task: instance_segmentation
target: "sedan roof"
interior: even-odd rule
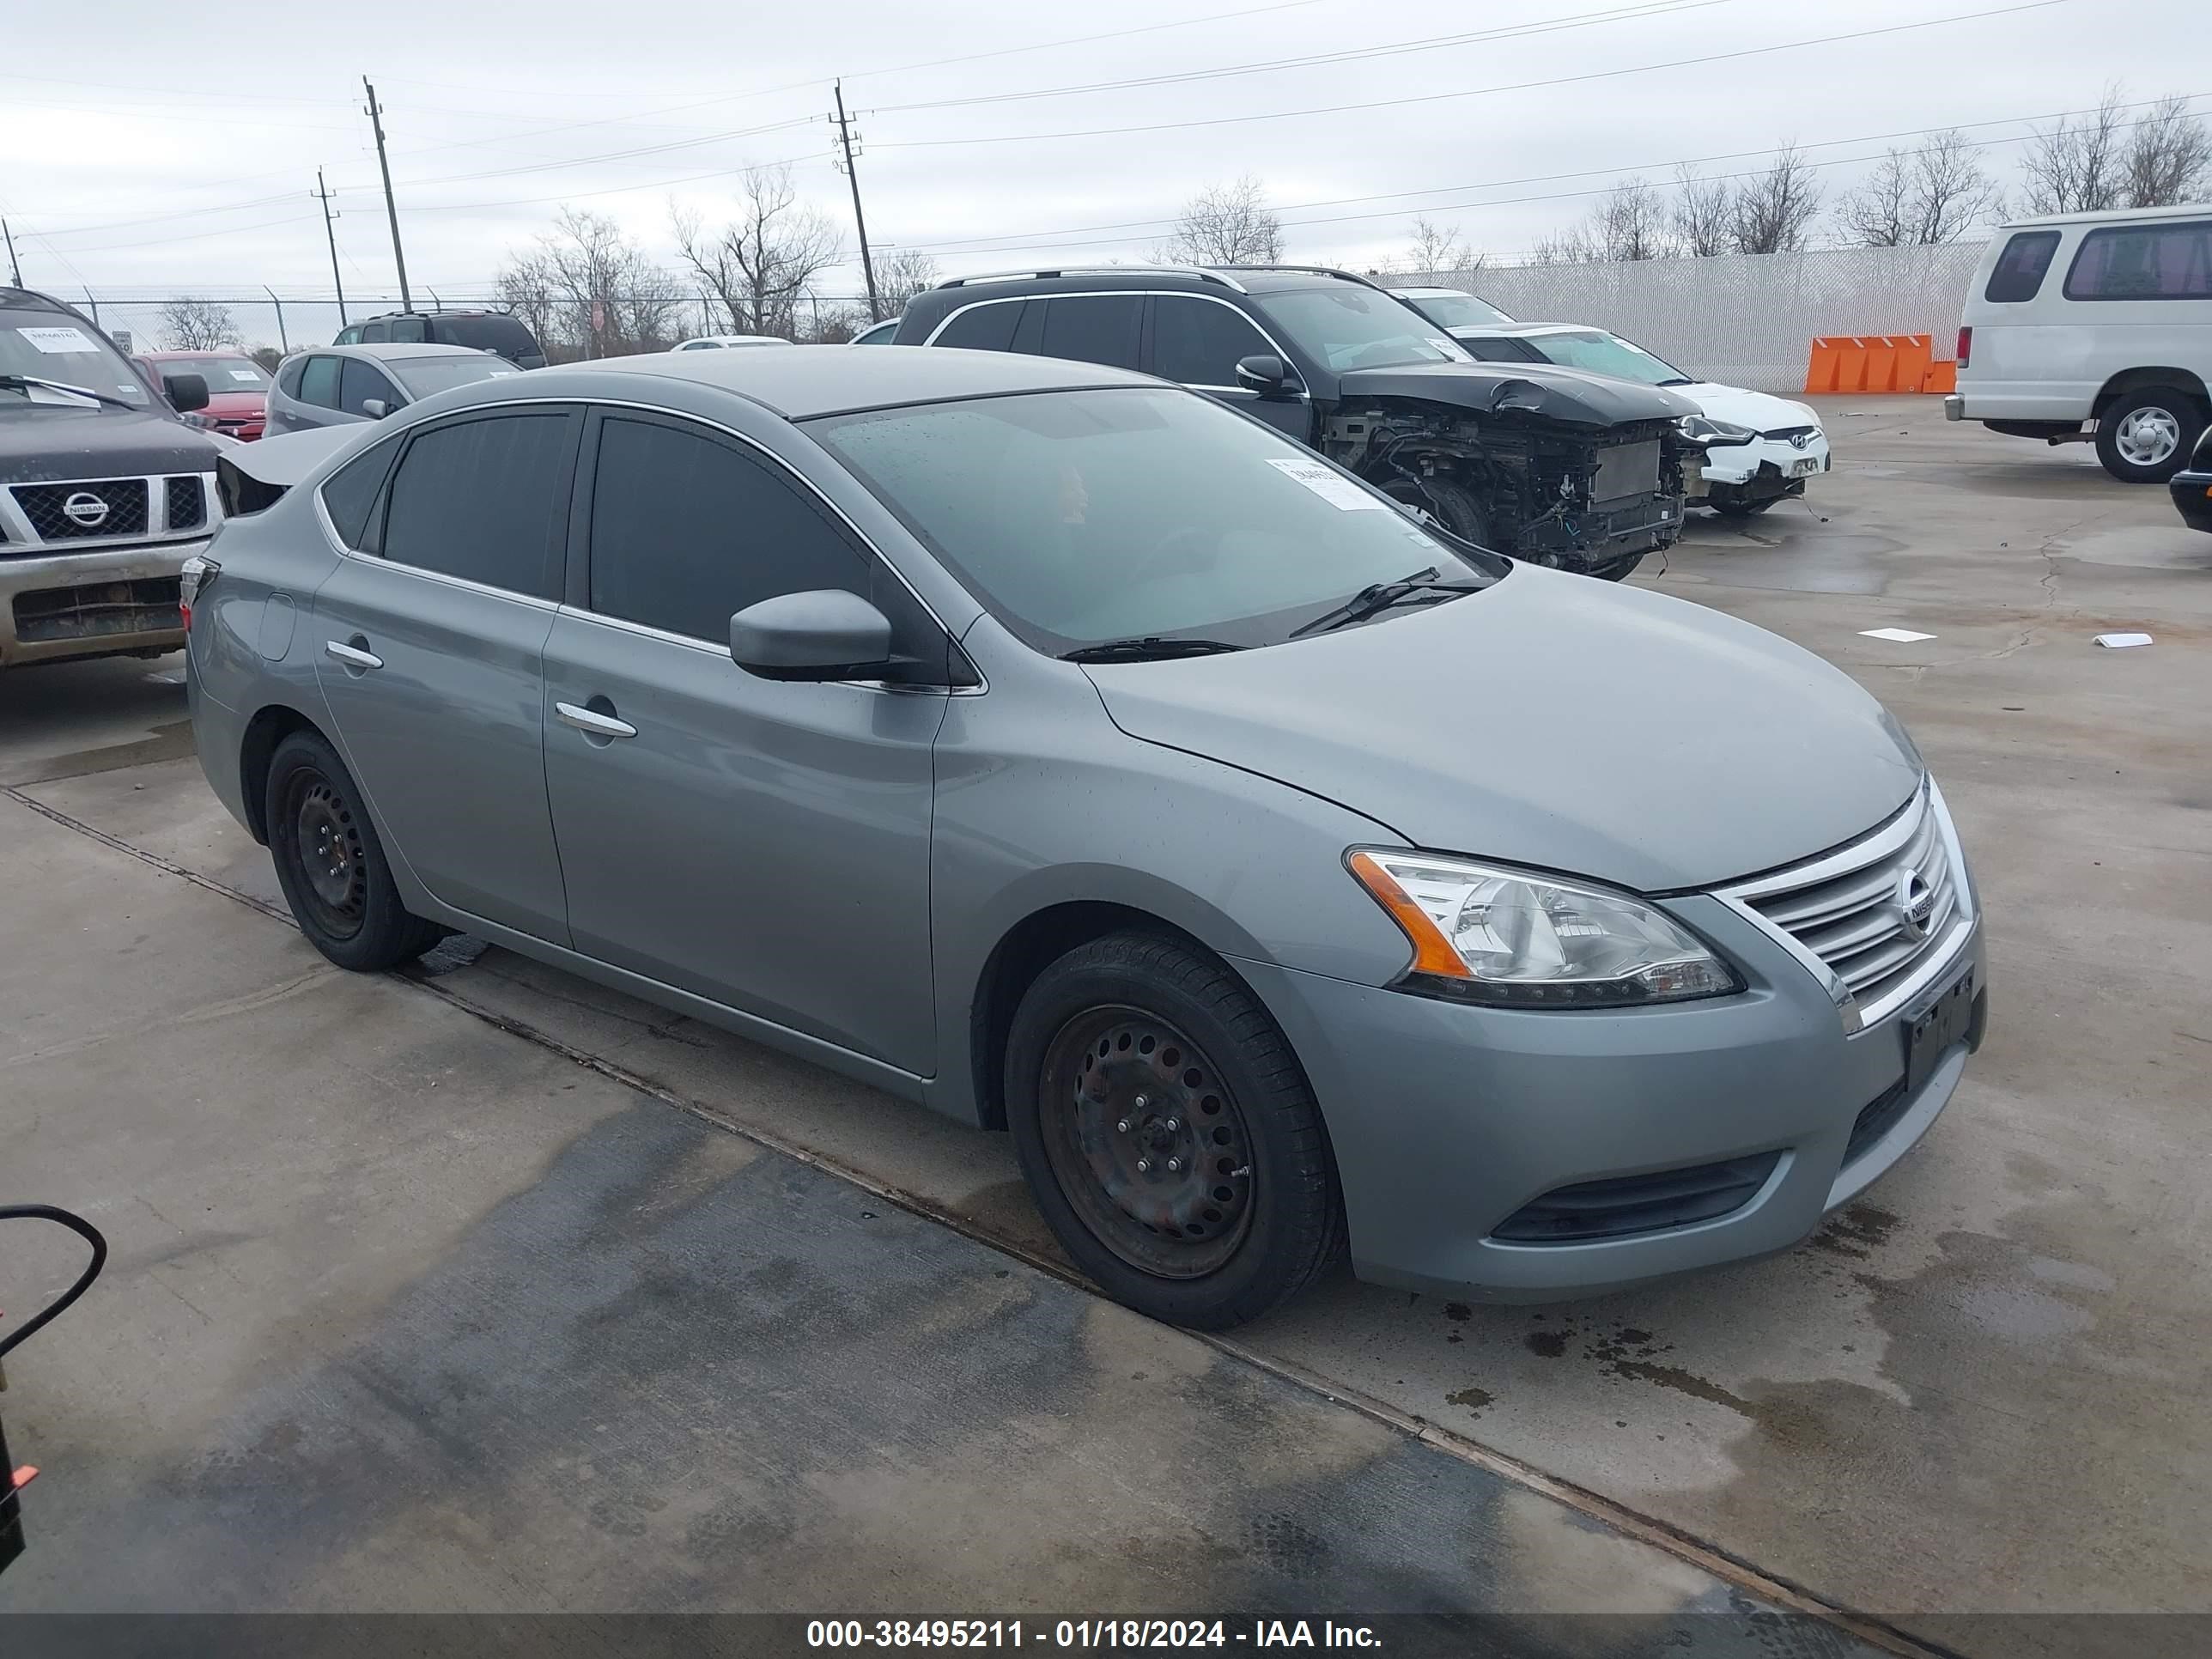
[[[537,370],[519,385],[538,385],[538,375],[569,373],[662,378],[716,386],[744,396],[793,421],[856,410],[1083,387],[1160,385],[1149,376],[1091,363],[997,352],[932,347],[887,346],[860,353],[839,345],[803,345],[780,350],[664,352],[592,361],[552,371]]]

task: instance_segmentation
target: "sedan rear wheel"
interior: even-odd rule
[[[406,912],[357,787],[335,750],[319,734],[302,730],[285,738],[271,757],[264,799],[264,821],[277,878],[300,929],[324,956],[341,967],[359,971],[381,971],[418,955],[436,943],[443,929]]]

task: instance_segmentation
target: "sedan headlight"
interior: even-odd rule
[[[1749,442],[1758,435],[1753,429],[1734,423],[1714,420],[1703,416],[1686,416],[1677,421],[1678,428],[1685,437],[1709,445],[1732,445]]]
[[[1407,988],[1465,1000],[1538,1009],[1633,1006],[1728,994],[1743,989],[1741,979],[1698,939],[1654,907],[1629,895],[1565,879],[1444,856],[1371,848],[1352,851],[1346,866],[1406,933],[1415,955],[1403,981]]]

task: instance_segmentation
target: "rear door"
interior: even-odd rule
[[[276,407],[286,430],[343,424],[349,420],[338,410],[343,358],[331,354],[317,353],[306,356],[295,374],[279,380]]]
[[[718,429],[672,417],[603,412],[586,435],[586,478],[578,512],[585,550],[546,651],[546,781],[568,890],[574,947],[605,961],[923,1076],[934,1068],[927,890],[933,741],[947,706],[945,689],[767,681],[737,667],[727,647],[732,612],[779,593],[832,587],[861,592],[893,619],[895,649],[945,656],[946,642],[933,620],[822,499],[763,450]]]
[[[1191,294],[1153,295],[1148,372],[1206,392],[1262,420],[1301,442],[1311,441],[1311,404],[1304,394],[1265,399],[1237,382],[1236,364],[1248,356],[1271,355],[1291,362],[1243,312],[1225,301]]]
[[[410,433],[356,550],[342,560],[315,595],[312,638],[319,675],[346,758],[386,834],[386,844],[436,897],[459,909],[556,943],[566,943],[566,902],[545,793],[542,717],[544,647],[554,618],[581,414],[573,408],[505,406],[427,424]]]
[[[408,400],[380,368],[364,358],[344,358],[340,376],[338,398],[340,414],[353,420],[371,420],[383,417],[404,404]],[[366,406],[374,400],[383,404],[383,415],[374,412]]]

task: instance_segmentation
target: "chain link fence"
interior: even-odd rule
[[[1930,246],[1845,249],[1765,255],[1729,255],[1605,264],[1492,267],[1393,278],[1399,284],[1430,284],[1471,290],[1522,321],[1590,323],[1621,334],[1699,378],[1790,396],[1802,395],[1812,337],[1823,335],[1926,334],[1932,337],[1936,360],[1952,360],[1963,302],[1985,244],[1976,242]]]

